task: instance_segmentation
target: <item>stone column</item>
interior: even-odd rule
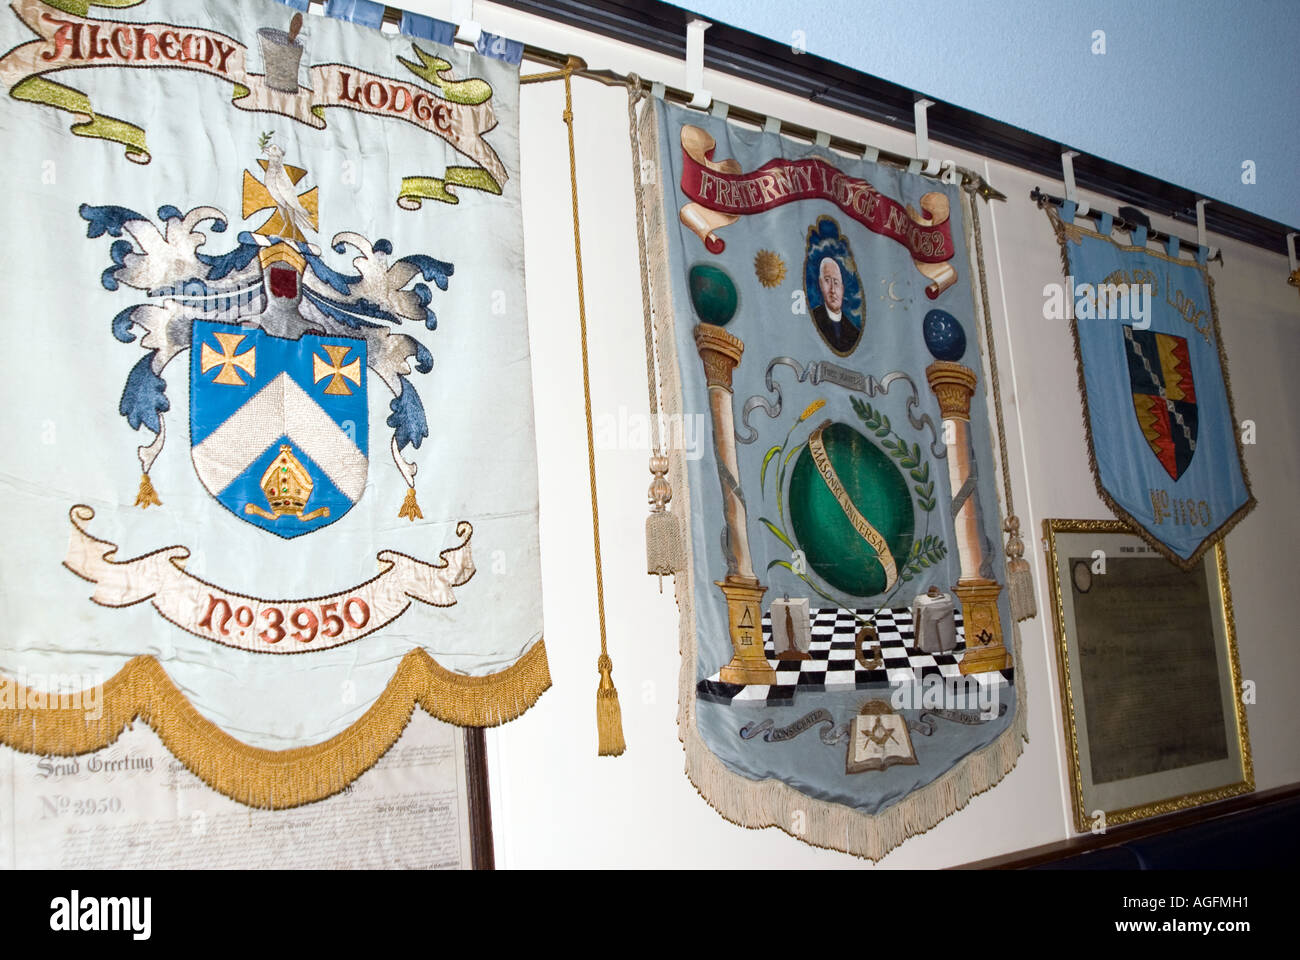
[[[744,351],[744,343],[715,324],[702,324],[695,327],[694,336],[704,369],[708,388],[715,451],[722,494],[725,524],[723,542],[727,563],[727,575],[717,582],[728,605],[729,631],[734,653],[732,660],[719,672],[722,682],[741,684],[775,684],[777,675],[765,657],[761,626],[761,598],[766,589],[754,575],[747,533],[747,512],[740,485],[734,426],[732,377]]]
[[[977,383],[973,370],[959,363],[936,361],[926,369],[927,379],[940,404],[941,414],[945,422],[944,435],[947,442],[947,463],[951,488],[954,498],[960,494],[970,474],[969,406]],[[978,578],[982,560],[982,546],[975,497],[971,491],[954,515],[961,575],[962,579]]]
[[[971,482],[970,404],[977,381],[975,371],[959,363],[938,359],[926,369],[927,380],[939,403],[944,425],[950,483],[955,502],[961,500],[953,516],[961,574],[954,591],[962,605],[966,650],[959,668],[962,675],[1004,669],[1010,666],[1010,658],[1003,643],[1001,621],[997,606],[1001,585],[979,575],[984,561],[976,492]]]

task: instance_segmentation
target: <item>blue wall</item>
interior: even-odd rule
[[[1013,125],[1283,223],[1300,225],[1300,6],[1293,0],[1082,0],[1029,3],[995,0],[923,3],[882,0],[676,0],[705,19],[742,28],[785,44],[803,30],[806,51]],[[1105,30],[1106,54],[1092,53],[1094,30]],[[1242,183],[1242,162],[1255,161],[1256,183]]]

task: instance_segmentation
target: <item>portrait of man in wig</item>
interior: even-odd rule
[[[861,289],[852,255],[834,220],[828,217],[822,217],[809,229],[805,268],[805,288],[810,318],[824,341],[838,356],[847,356],[855,349],[861,339],[863,325]]]

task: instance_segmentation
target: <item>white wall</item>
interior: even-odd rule
[[[863,867],[849,856],[811,848],[774,828],[750,832],[726,822],[703,801],[686,778],[676,733],[677,621],[670,583],[662,596],[643,571],[647,449],[613,445],[597,449],[606,618],[629,750],[622,758],[596,758],[594,700],[598,646],[587,468],[562,83],[522,89],[522,181],[541,487],[541,528],[546,636],[554,687],[523,718],[489,733],[497,856],[499,867],[733,866]],[[1300,447],[1291,417],[1290,365],[1300,361],[1300,297],[1286,282],[1286,258],[1218,237],[1227,265],[1212,267],[1238,415],[1256,421],[1258,444],[1245,450],[1258,507],[1227,540],[1242,673],[1258,683],[1258,701],[1248,712],[1259,789],[1300,781],[1300,713],[1289,688],[1300,671],[1300,649],[1282,603],[1294,593],[1293,545],[1300,541],[1300,520],[1292,501]],[[1027,535],[1041,607],[1047,607],[1045,563],[1038,535],[1043,517],[1107,518],[1088,470],[1070,333],[1066,324],[1042,319],[1043,284],[1060,280],[1059,250],[1045,217],[1027,198],[1035,184],[1060,194],[1060,184],[937,146],[936,154],[982,169],[1009,200],[986,209],[986,250],[1018,511]],[[648,412],[624,90],[577,79],[574,93],[593,413],[627,420]],[[923,836],[910,839],[882,862],[882,866],[945,867],[1061,839],[1071,832],[1051,626],[1043,615],[1022,625],[1021,663],[1027,682],[1030,740],[1018,765],[1001,783]],[[481,2],[475,8],[486,29],[584,58],[592,65],[681,84],[680,63]],[[908,136],[749,84],[709,73],[705,82],[719,99],[905,153],[912,152]],[[438,15],[443,3],[411,1],[408,6]]]

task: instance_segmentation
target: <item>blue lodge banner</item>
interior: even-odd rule
[[[1233,409],[1211,277],[1203,264],[1145,248],[1145,235],[1134,245],[1122,245],[1108,232],[1098,233],[1066,220],[1054,207],[1046,208],[1060,243],[1067,282],[1062,301],[1071,307],[1090,462],[1101,499],[1163,556],[1188,571],[1255,506],[1241,453],[1239,427]]]
[[[76,754],[106,746],[137,716],[153,726],[166,746],[209,785],[249,805],[286,808],[342,790],[395,742],[416,706],[462,726],[499,724],[525,711],[550,684],[542,636],[535,455],[518,181],[518,64],[295,10],[269,0],[18,0],[0,21],[0,125],[11,225],[0,238],[4,298],[25,345],[2,381],[8,473],[0,519],[6,631],[0,650],[0,740],[25,752]]]
[[[642,153],[657,166],[646,184],[651,276],[666,421],[712,439],[695,459],[670,451],[674,509],[685,517],[684,567],[677,577],[682,657],[679,725],[689,778],[722,816],[747,827],[777,826],[805,842],[878,860],[912,834],[925,831],[1003,778],[1019,758],[1025,731],[1024,688],[1018,665],[1018,628],[1010,614],[990,410],[962,188],[831,152],[652,99],[639,124]]]

